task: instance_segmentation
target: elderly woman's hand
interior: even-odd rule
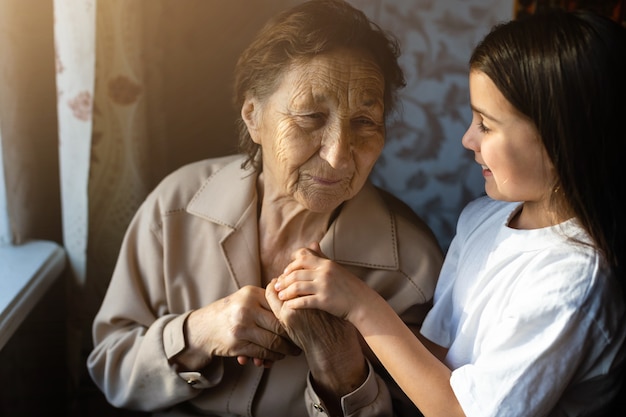
[[[238,357],[239,363],[244,363],[247,357],[256,358],[254,363],[269,366],[273,361],[281,359],[287,355],[296,355],[301,352],[290,340],[286,332],[270,309],[262,288],[253,286],[247,286],[226,297],[193,312],[189,315],[185,327],[187,343],[186,349],[175,359],[177,363],[187,369],[199,369],[207,365],[213,357]]]
[[[309,365],[317,393],[323,398],[327,407],[335,408],[340,407],[340,398],[358,388],[366,380],[368,373],[368,369],[358,333],[352,324],[347,321],[321,310],[313,309],[291,309],[279,299],[274,287],[275,279],[266,287],[266,298],[272,310],[290,337],[302,350],[305,354]],[[323,256],[318,249],[307,248],[319,256]]]

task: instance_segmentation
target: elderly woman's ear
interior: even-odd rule
[[[261,108],[260,102],[255,98],[247,98],[244,102],[241,111],[241,116],[246,125],[251,138],[256,143],[260,145],[261,141],[258,132],[260,126]]]

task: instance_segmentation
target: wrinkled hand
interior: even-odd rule
[[[337,404],[341,396],[351,392],[363,383],[367,376],[368,372],[358,333],[352,324],[347,321],[321,310],[315,309],[293,309],[278,298],[278,294],[274,286],[276,279],[267,286],[265,295],[271,309],[280,322],[290,338],[300,347],[305,354],[315,383],[321,391],[327,404],[332,401]],[[318,246],[313,246],[303,251],[310,251],[319,257],[323,257]]]
[[[301,352],[292,342],[269,306],[262,288],[253,286],[247,286],[226,297],[193,312],[189,316],[186,323],[187,348],[178,360],[188,369],[199,369],[207,364],[214,357],[238,357],[239,363],[245,363],[248,358],[255,358],[255,364],[269,366],[274,361],[282,359],[287,355],[296,355]]]

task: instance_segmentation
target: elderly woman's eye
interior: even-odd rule
[[[367,117],[361,117],[356,119],[355,119],[354,123],[359,126],[364,127],[375,127],[381,124],[372,119]]]
[[[308,131],[319,129],[323,127],[326,123],[327,116],[322,112],[312,112],[310,113],[301,113],[294,116],[294,121],[299,127]]]
[[[323,112],[314,112],[312,113],[308,113],[304,114],[299,117],[299,123],[302,127],[309,128],[320,128],[325,124],[327,117]]]

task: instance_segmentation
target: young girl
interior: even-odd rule
[[[402,322],[382,297],[345,269],[324,256],[316,245],[296,251],[293,261],[265,292],[274,312],[287,327],[293,309],[323,309],[352,323],[386,368],[425,416],[597,416],[607,412],[620,387],[626,327],[623,286],[626,227],[622,160],[625,156],[626,78],[626,30],[618,24],[588,12],[551,11],[495,27],[477,47],[470,60],[470,92],[473,120],[462,140],[482,169],[487,195],[469,204],[462,213],[436,288],[434,303],[417,338]]]

